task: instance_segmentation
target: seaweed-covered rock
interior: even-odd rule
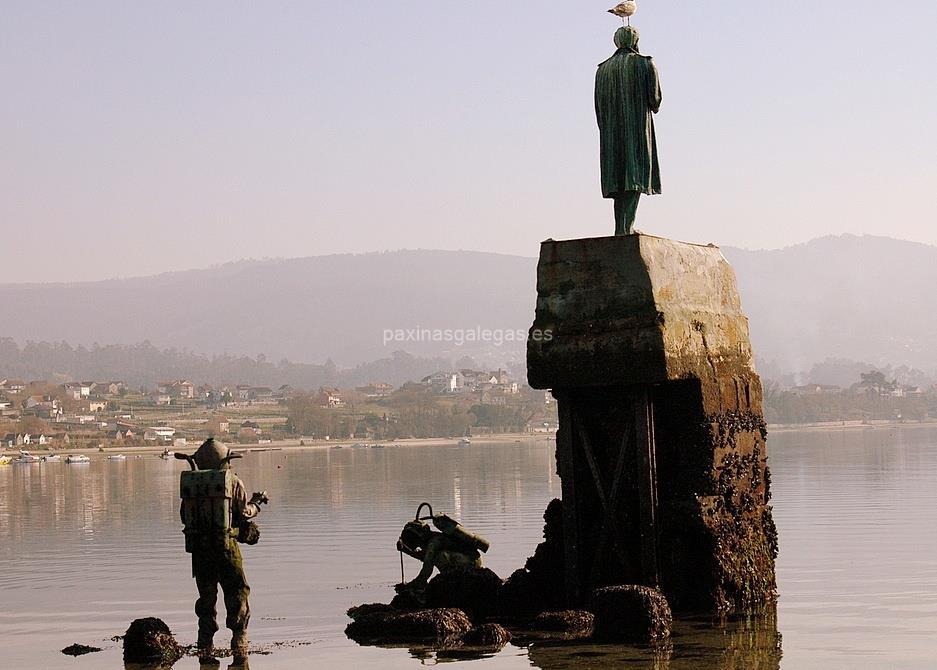
[[[413,612],[401,612],[393,610],[375,611],[368,613],[356,612],[355,619],[345,628],[345,634],[351,639],[361,644],[411,643],[442,644],[460,638],[473,628],[471,621],[462,610],[450,608],[421,610]]]
[[[375,614],[382,614],[395,612],[398,610],[391,604],[373,603],[351,607],[346,613],[348,617],[354,620],[358,618]]]
[[[561,499],[553,499],[548,505],[543,515],[544,523],[543,535],[545,540],[538,545],[533,556],[528,558],[525,567],[539,583],[563,585],[565,578],[565,568],[563,526],[563,505]]]
[[[153,617],[134,620],[124,635],[123,657],[126,662],[156,662],[173,663],[184,654],[183,650],[176,641],[167,625],[160,619]]]
[[[79,656],[102,651],[101,648],[76,643],[66,647],[61,650],[61,653],[72,656]]]
[[[390,606],[399,611],[414,611],[426,609],[426,604],[419,601],[412,591],[407,590],[396,594],[391,601]]]
[[[538,615],[531,626],[533,630],[539,631],[554,632],[587,637],[592,635],[596,617],[590,612],[581,610],[566,610],[555,612],[544,612]]]
[[[528,571],[522,568],[512,573],[504,583],[499,593],[498,612],[504,617],[526,620],[535,616],[544,609],[544,603],[545,599],[541,588]]]
[[[487,623],[471,630],[462,636],[462,643],[467,646],[501,650],[512,638],[511,633],[500,625],[495,623]]]
[[[672,614],[667,600],[658,590],[642,586],[629,585],[604,587],[594,591],[591,600],[591,610],[595,616],[593,637],[598,641],[656,644],[666,641],[670,635],[672,620]]]
[[[499,576],[487,568],[467,568],[439,574],[429,581],[426,590],[426,603],[429,608],[454,608],[462,610],[472,618],[479,619],[494,615],[497,611],[500,591],[503,583]]]
[[[559,610],[566,606],[563,528],[563,508],[561,500],[555,499],[548,504],[543,516],[544,520],[543,541],[536,547],[534,555],[527,559],[524,569],[514,571],[502,588],[499,609],[503,616],[514,618],[529,619],[544,611]]]

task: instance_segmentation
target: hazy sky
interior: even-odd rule
[[[409,248],[475,249],[535,256],[541,239],[601,235],[613,231],[611,204],[601,198],[592,92],[596,65],[610,55],[618,20],[604,12],[613,0],[435,0],[255,2],[4,1],[0,22],[0,122],[0,281],[75,280],[146,274],[241,259]],[[819,0],[797,4],[759,0],[691,1],[640,0],[641,49],[656,57],[665,99],[657,121],[664,195],[641,200],[637,228],[682,239],[756,248],[784,246],[833,232],[876,233],[937,244],[937,41],[937,3],[930,1]]]

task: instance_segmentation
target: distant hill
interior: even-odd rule
[[[722,250],[736,270],[744,310],[749,315],[753,344],[759,357],[785,371],[806,371],[815,363],[830,358],[854,359],[878,365],[907,365],[927,370],[937,369],[937,315],[935,293],[937,285],[937,247],[883,237],[846,235],[820,238],[804,244],[773,251],[749,251],[729,248]]]
[[[265,355],[267,360],[322,364],[329,357],[341,368],[387,357],[397,350],[455,361],[465,354],[490,365],[523,360],[523,346],[423,341],[383,341],[384,330],[441,329],[476,329],[525,330],[533,320],[536,259],[468,251],[399,251],[383,253],[235,263],[215,268],[132,279],[72,284],[0,285],[0,334],[18,341],[66,341],[73,345],[150,343],[206,354]],[[876,364],[910,365],[927,369],[937,368],[937,313],[932,296],[937,282],[937,247],[880,237],[845,236],[824,238],[772,252],[723,248],[737,272],[744,308],[750,317],[754,348],[770,371],[804,370],[829,357],[848,358]]]
[[[72,344],[131,344],[148,340],[158,347],[177,347],[201,353],[264,354],[269,361],[284,358],[297,362],[322,362],[329,358],[342,367],[386,357],[396,350],[458,358],[479,348],[446,342],[393,341],[384,346],[384,330],[501,328],[526,330],[533,318],[536,260],[488,253],[448,251],[402,251],[359,255],[337,255],[287,260],[235,263],[211,269],[171,273],[152,277],[76,284],[0,285],[0,336],[9,336],[21,343],[29,340],[66,341]]]

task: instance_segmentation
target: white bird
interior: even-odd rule
[[[628,18],[630,24],[630,17],[636,13],[637,9],[637,3],[633,0],[625,0],[607,11],[619,17],[621,17],[624,24],[625,19]]]

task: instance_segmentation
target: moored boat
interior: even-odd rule
[[[471,445],[471,441],[469,437],[463,437],[458,441],[458,445],[463,447]]]
[[[24,450],[19,451],[20,456],[14,459],[12,463],[22,464],[40,463],[41,459],[40,457],[29,452]]]
[[[61,461],[60,455],[56,454],[50,454],[45,456],[41,457],[41,462],[57,462]]]
[[[9,465],[12,460],[9,456],[0,455],[0,465]]]
[[[68,454],[65,459],[65,463],[70,464],[79,464],[90,463],[91,459],[87,456],[82,454]]]
[[[112,454],[107,457],[107,460],[112,461],[122,461],[126,460],[126,456],[122,454]]]
[[[174,452],[169,450],[170,449],[164,449],[164,451],[158,457],[164,460],[170,460],[175,457],[174,456]]]

